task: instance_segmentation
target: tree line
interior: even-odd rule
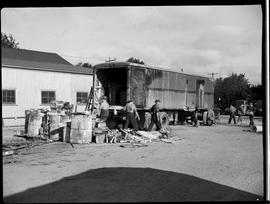
[[[250,84],[248,80],[243,73],[239,74],[235,73],[233,73],[228,77],[222,78],[218,78],[213,82],[215,83],[214,88],[214,102],[215,104],[219,104],[219,106],[223,108],[227,107],[232,103],[233,103],[237,100],[247,100],[245,101],[254,103],[259,100],[263,100],[264,98],[264,88],[261,84],[255,85]]]

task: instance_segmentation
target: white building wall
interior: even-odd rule
[[[2,118],[9,117],[25,117],[25,110],[32,108],[49,108],[49,106],[45,106],[41,104],[41,91],[56,91],[56,101],[68,101],[72,104],[76,105],[76,92],[89,92],[90,88],[92,84],[92,75],[89,75],[66,73],[57,72],[41,71],[24,69],[8,68],[2,67],[2,89],[16,89],[16,105],[12,105],[2,104]],[[7,126],[20,125],[24,124],[24,119],[22,120],[4,120],[4,125]],[[77,111],[84,110],[85,106],[86,105],[78,105]]]

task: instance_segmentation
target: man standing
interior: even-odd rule
[[[199,123],[198,124],[198,119],[199,111],[197,106],[196,106],[194,111],[193,114],[193,120],[194,124],[193,125],[194,127],[198,127]]]
[[[255,106],[254,108],[253,103],[250,103],[250,104],[247,108],[246,114],[249,116],[250,121],[249,126],[253,126],[254,125],[254,121],[253,118],[254,120]]]
[[[150,110],[151,114],[151,122],[149,126],[148,131],[151,131],[153,127],[154,123],[156,126],[158,131],[159,130],[161,129],[161,125],[159,120],[158,117],[158,113],[160,109],[160,101],[158,98],[156,101],[155,99],[155,104],[152,106]]]
[[[107,102],[107,98],[108,97],[104,96],[102,97],[102,101],[100,105],[100,120],[106,122],[107,119],[109,115],[109,103]]]
[[[238,107],[237,112],[238,116],[237,123],[239,126],[242,125],[242,117],[244,114],[244,105],[242,104]]]
[[[236,118],[235,117],[236,109],[233,105],[232,102],[229,109],[230,113],[230,117],[228,123],[231,123],[232,118],[234,120],[234,124],[236,124]]]
[[[128,100],[126,106],[125,105],[124,109],[126,112],[126,120],[125,124],[124,129],[127,129],[130,123],[131,123],[135,131],[139,130],[138,129],[138,124],[136,119],[137,117],[139,121],[140,119],[140,118],[135,105],[133,101],[134,100]]]

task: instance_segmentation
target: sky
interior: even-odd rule
[[[217,73],[216,77],[226,77],[234,73],[244,73],[251,84],[261,84],[262,18],[261,5],[243,5],[241,6],[170,6],[94,7],[22,8],[5,8],[1,10],[1,32],[13,35],[21,48],[26,49],[57,53],[71,63],[86,62],[93,65],[104,62],[110,58],[119,61],[124,61],[131,57],[139,58],[147,64],[179,71],[183,68],[184,72],[210,76],[209,73]]]

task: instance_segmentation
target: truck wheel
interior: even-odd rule
[[[208,120],[207,123],[208,126],[212,126],[213,122],[212,120]]]
[[[165,112],[160,112],[159,116],[161,124],[162,129],[163,128],[167,128],[169,125],[169,117],[167,113]]]

